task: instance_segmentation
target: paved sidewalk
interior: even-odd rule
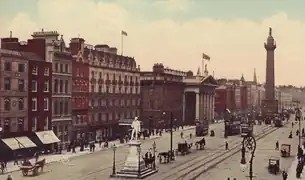
[[[56,154],[42,155],[38,158],[40,159],[44,159],[45,158],[47,163],[61,162],[64,163],[69,164],[70,159],[76,157],[88,154],[94,153],[100,151],[106,151],[110,149],[114,143],[117,147],[118,148],[129,145],[127,144],[129,143],[125,143],[121,144],[119,140],[115,140],[113,141],[109,141],[109,147],[107,148],[103,148],[103,142],[101,147],[100,148],[98,143],[96,143],[96,147],[95,152],[91,152],[89,151],[89,147],[84,149],[86,150],[82,152],[81,152],[79,147],[76,148],[76,153],[69,152],[63,151],[63,153],[61,154]],[[7,170],[3,173],[6,174],[19,170],[19,166],[17,165],[13,165],[13,162],[8,162],[7,166]],[[188,130],[194,128],[194,126],[186,126],[182,131],[181,127],[179,130],[173,132],[175,133]],[[156,139],[161,137],[163,136],[150,136],[152,137],[146,139],[146,141]],[[32,162],[30,163],[34,163],[35,161],[35,159],[33,158],[29,160]],[[166,134],[168,133],[164,133],[162,134]]]

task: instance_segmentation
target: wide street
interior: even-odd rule
[[[110,149],[73,158],[68,161],[57,162],[48,164],[43,173],[36,177],[28,177],[25,179],[64,180],[83,180],[108,179],[112,171],[112,167],[113,151]],[[223,123],[215,124],[210,126],[210,131],[212,128],[215,132],[215,137],[206,136],[206,141],[207,145],[205,150],[196,150],[193,146],[192,153],[186,156],[177,156],[175,162],[168,164],[157,164],[159,171],[158,173],[147,178],[152,180],[157,179],[175,179],[185,172],[187,172],[187,168],[197,161],[212,156],[216,153],[225,151],[224,146],[225,141],[229,142],[229,146],[235,144],[240,143],[242,139],[240,136],[231,136],[226,139],[223,138],[224,126]],[[222,164],[211,170],[198,179],[203,177],[211,179],[224,179],[223,175],[229,176],[241,174],[241,176],[245,174],[240,171],[238,162],[239,162],[240,154],[231,157],[235,160],[227,160],[223,162],[228,164]],[[258,148],[255,161],[259,159],[262,152],[266,155],[266,151],[270,149],[274,150],[274,145],[276,137],[282,141],[287,139],[287,133],[291,128],[283,128],[273,133],[261,141],[258,141]],[[127,154],[128,154],[128,146],[117,148],[116,153],[116,162],[117,170],[121,169]],[[158,139],[154,139],[157,145],[157,153],[161,151],[165,151],[169,149],[169,133],[164,133],[162,137]],[[254,134],[258,134],[272,127],[269,125],[257,125],[254,129]],[[143,153],[149,150],[154,140],[147,140],[143,142],[142,147]],[[231,172],[231,174],[226,172],[229,162],[231,168],[231,161],[237,165],[237,170]],[[174,148],[177,149],[177,142],[181,141],[180,134],[179,132],[174,132]],[[12,173],[14,180],[19,180],[24,179],[20,171],[17,171]],[[185,137],[190,133],[195,134],[194,129],[190,130],[186,130],[184,133]],[[267,165],[267,160],[263,160],[266,167]],[[193,143],[199,138],[194,138]],[[257,168],[255,165],[254,167],[255,171]],[[4,176],[0,177],[1,180]]]
[[[297,149],[298,137],[295,136],[295,132],[298,127],[291,128],[291,124],[290,123],[284,127],[279,129],[268,135],[264,138],[257,141],[257,146],[253,163],[253,171],[255,176],[255,180],[278,180],[282,178],[280,172],[277,176],[269,174],[267,169],[268,165],[268,160],[271,156],[280,158],[280,166],[281,170],[285,170],[287,171],[295,157]],[[229,176],[231,179],[236,178],[239,180],[246,179],[249,174],[249,168],[242,172],[240,167],[241,153],[238,153],[219,164],[214,168],[208,171],[197,178],[198,180],[202,180],[202,179],[206,180],[225,179]],[[275,150],[275,143],[277,139],[280,144],[291,144],[292,148],[291,157],[285,158],[280,157],[280,152]],[[293,131],[293,139],[289,139],[288,137],[291,130]],[[251,156],[246,156],[248,162],[250,157]]]
[[[86,180],[99,178],[107,179],[112,171],[113,155],[113,151],[110,149],[104,150],[93,153],[80,156],[69,159],[69,161],[65,161],[53,163],[48,164],[44,169],[44,172],[35,177],[28,177],[25,179],[62,180]],[[161,137],[157,139],[153,140],[147,140],[143,141],[142,148],[143,153],[148,151],[152,146],[154,140],[157,145],[157,151],[164,151],[169,150],[170,138],[169,133],[163,133]],[[116,163],[119,168],[123,164],[127,154],[128,154],[128,145],[123,147],[117,148],[116,153]],[[20,171],[17,171],[12,173],[14,180],[19,180],[24,179]],[[174,146],[180,139],[180,131],[178,132],[174,132],[173,138]],[[224,127],[222,123],[211,125],[211,128],[219,129]],[[192,133],[194,137],[195,132],[194,129],[184,131],[185,136]],[[0,176],[0,180],[5,179],[6,176],[2,175],[4,176]]]

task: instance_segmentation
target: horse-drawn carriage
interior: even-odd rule
[[[159,158],[159,162],[160,164],[165,163],[163,164],[168,163],[170,162],[170,158],[172,158],[174,161],[174,153],[170,151],[166,152],[160,152],[157,157]]]
[[[203,150],[205,146],[205,138],[200,139],[202,140],[196,141],[195,146],[196,146],[196,150],[197,149]]]
[[[275,174],[276,175],[280,170],[280,159],[277,157],[272,157],[269,159],[269,163],[268,168],[269,173]]]
[[[32,176],[37,176],[38,174],[39,168],[41,173],[42,171],[43,173],[43,170],[45,163],[46,160],[44,159],[40,161],[38,161],[33,165],[28,161],[29,162],[25,163],[21,166],[20,165],[20,169],[22,172],[23,176],[28,176],[30,171],[31,173],[32,171]]]
[[[155,156],[151,156],[153,157],[142,157],[144,161],[146,167],[149,168],[147,167],[154,168],[155,168]]]
[[[290,157],[291,147],[291,145],[289,144],[282,144],[281,147],[281,157]]]
[[[185,155],[190,153],[190,150],[193,144],[191,143],[184,142],[182,143],[178,143],[178,149],[176,149],[176,154],[177,156],[180,152],[181,155]]]

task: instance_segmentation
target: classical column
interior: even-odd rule
[[[183,100],[182,105],[183,103],[183,110],[182,108],[183,113],[182,122],[183,126],[185,123],[185,93],[183,93]]]
[[[204,119],[207,118],[207,95],[208,94],[204,93],[204,103],[203,101],[204,105]]]
[[[196,91],[196,114],[195,119],[198,120],[199,120],[199,116],[200,104],[200,93],[197,93]]]
[[[211,106],[210,101],[211,97],[210,99],[210,93],[208,93],[207,96],[207,117],[209,118],[207,118],[209,122],[211,119],[211,111],[210,113]]]
[[[215,113],[214,115],[215,111],[215,96],[213,92],[212,97],[212,119],[216,118],[215,117]]]

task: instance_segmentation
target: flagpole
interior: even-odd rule
[[[121,55],[123,55],[123,36],[124,36],[122,32],[121,33]]]

